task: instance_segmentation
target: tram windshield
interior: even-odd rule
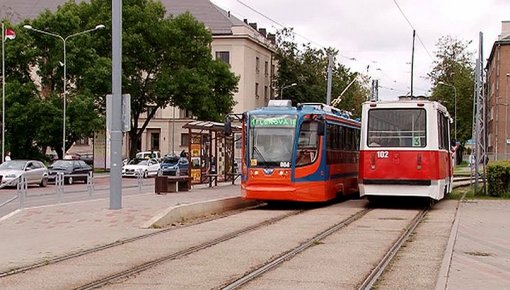
[[[417,109],[404,108],[400,109],[371,109],[368,113],[368,121],[367,144],[370,147],[425,147],[427,142],[426,133],[426,113],[425,109]]]
[[[296,115],[254,115],[250,117],[249,138],[249,145],[247,153],[249,154],[250,166],[267,166],[290,167],[296,122]]]

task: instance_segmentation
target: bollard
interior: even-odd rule
[[[64,191],[64,173],[62,172],[58,172],[56,177],[55,180],[55,188],[57,195],[58,200],[59,204],[62,200]]]
[[[18,195],[20,202],[20,208],[23,208],[24,206],[24,200],[26,196],[27,191],[27,187],[28,185],[25,177],[23,174],[19,176],[17,184],[17,189]]]
[[[137,178],[139,190],[139,194],[140,193],[142,192],[143,180],[143,171],[142,169],[138,169],[137,172]]]
[[[87,189],[89,193],[89,197],[90,195],[91,197],[94,190],[94,184],[93,173],[92,171],[88,173],[87,178]]]

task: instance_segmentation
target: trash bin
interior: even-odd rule
[[[166,176],[156,176],[155,181],[155,192],[156,194],[167,193],[168,191],[168,177]]]

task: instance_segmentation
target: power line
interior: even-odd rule
[[[416,30],[408,18],[405,14],[396,0],[393,0],[393,1],[405,19],[410,26],[413,30]],[[418,33],[416,35],[420,43],[426,52],[433,61],[433,57],[432,56],[426,47],[421,39],[421,38]]]

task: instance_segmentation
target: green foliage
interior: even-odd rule
[[[448,36],[440,38],[437,44],[436,58],[433,69],[428,75],[433,84],[431,99],[439,102],[446,106],[452,118],[456,119],[457,127],[457,138],[463,145],[469,138],[471,140],[473,99],[474,89],[473,85],[474,81],[474,67],[472,61],[472,53],[468,51],[468,46],[470,42],[464,42]],[[454,133],[454,124],[451,124],[451,136],[453,139]],[[440,84],[439,81],[447,84],[449,85]],[[455,106],[457,115],[455,117]]]
[[[338,52],[332,48],[322,49],[311,48],[310,44],[306,44],[300,49],[294,40],[294,35],[292,29],[286,28],[277,32],[277,49],[276,58],[279,68],[274,83],[278,93],[281,94],[281,88],[295,82],[296,86],[286,88],[283,92],[283,98],[292,100],[293,104],[308,102],[315,102],[326,103],[327,93],[327,77],[328,55],[333,55],[334,60],[338,56]],[[359,80],[361,76],[333,60],[332,74],[332,100],[339,96],[353,79],[357,77],[355,82],[344,94],[338,108],[352,112],[354,117],[360,117],[361,113],[361,103],[367,99],[369,92],[366,86],[366,80]]]
[[[510,191],[510,161],[500,161],[490,162],[487,167],[487,172],[488,194],[492,196],[501,196]]]
[[[22,29],[23,25],[28,24],[37,29],[60,35],[64,38],[102,24],[106,25],[105,29],[77,35],[66,39],[67,92],[66,123],[66,150],[77,140],[92,136],[94,131],[104,128],[105,96],[111,92],[111,0],[92,0],[79,2],[70,1],[58,7],[55,12],[45,11],[36,18],[14,27],[18,37],[6,45],[7,88],[8,108],[6,123],[8,127],[8,148],[16,158],[34,158],[43,154],[49,146],[62,158],[63,92],[64,70],[62,66],[64,43],[61,39],[33,31]],[[174,17],[166,17],[166,11],[162,3],[149,0],[125,0],[123,4],[123,27],[122,92],[131,94],[132,128],[130,134],[132,155],[142,133],[158,109],[170,105],[175,105],[189,110],[200,119],[221,120],[234,106],[233,94],[237,89],[238,80],[226,64],[212,59],[210,48],[212,36],[206,27],[187,13]],[[138,121],[145,112],[144,123],[139,129]]]

